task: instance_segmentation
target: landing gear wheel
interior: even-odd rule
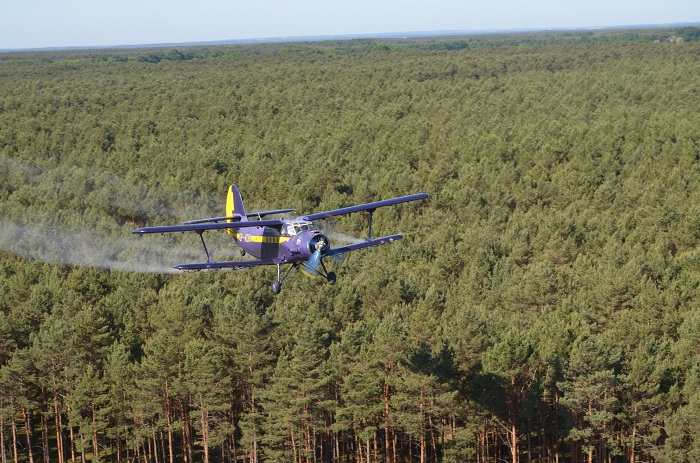
[[[272,293],[276,295],[280,293],[281,289],[281,285],[280,281],[276,280],[272,282]]]
[[[327,276],[327,283],[330,285],[334,285],[336,282],[336,274],[333,272],[329,272]]]
[[[246,251],[242,249],[240,251],[240,255],[243,256],[245,256],[246,255]]]

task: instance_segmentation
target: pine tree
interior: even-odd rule
[[[621,449],[621,444],[614,430],[618,428],[617,417],[620,407],[620,389],[621,385],[620,364],[622,357],[621,349],[610,339],[603,335],[593,335],[577,339],[573,344],[565,379],[559,386],[563,393],[561,404],[569,408],[575,419],[574,427],[570,433],[572,441],[583,445],[583,450],[588,454],[588,461],[592,461],[593,456],[617,455]]]
[[[520,462],[520,439],[524,433],[519,427],[523,413],[527,391],[535,381],[535,375],[533,361],[534,348],[529,340],[528,335],[519,328],[510,328],[503,336],[502,340],[496,344],[484,354],[483,363],[484,373],[488,382],[485,386],[490,389],[490,394],[496,394],[490,398],[490,406],[499,411],[499,403],[505,405],[505,410],[496,413],[495,420],[507,435],[506,443],[511,453],[511,462],[516,463]]]
[[[213,342],[202,340],[194,339],[185,344],[184,357],[185,384],[192,397],[192,410],[190,411],[195,427],[200,432],[204,463],[210,463],[210,449],[223,445],[232,432],[230,423],[226,418],[231,406],[229,401],[233,383],[232,378],[227,371],[228,359],[223,349]]]
[[[258,461],[260,454],[260,443],[263,419],[260,396],[273,372],[275,359],[273,338],[274,334],[272,320],[270,316],[259,309],[259,303],[244,293],[239,293],[235,301],[227,300],[215,313],[212,336],[213,340],[224,348],[231,363],[228,367],[234,386],[229,401],[232,405],[234,414],[231,418],[231,426],[237,427],[242,435],[240,441],[246,457],[253,461]],[[235,433],[231,438],[232,450],[234,455],[238,444],[234,441]]]
[[[104,379],[107,389],[108,405],[110,421],[109,436],[116,444],[115,450],[117,463],[121,463],[122,459],[129,460],[128,445],[134,439],[133,430],[135,423],[133,412],[133,402],[137,397],[135,390],[134,365],[130,360],[129,352],[126,347],[120,344],[114,344],[105,362]]]

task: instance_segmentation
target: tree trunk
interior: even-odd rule
[[[517,445],[518,445],[517,440],[517,430],[514,422],[512,421],[509,433],[510,444],[508,445],[511,447],[512,459],[511,458],[512,463],[519,463],[519,457]]]
[[[4,421],[1,413],[0,416],[0,459],[1,463],[7,463],[6,449],[5,444],[4,425]],[[2,408],[2,402],[0,399],[0,408]]]
[[[96,421],[96,408],[94,402],[91,405],[91,410],[93,430],[92,435],[93,458],[92,461],[99,462],[99,449],[96,426],[97,422]]]
[[[251,463],[258,463],[258,451],[257,430],[256,426],[257,424],[255,420],[253,420],[252,439],[251,447],[252,455]],[[250,400],[249,404],[250,406],[250,412],[255,415],[256,405],[256,401],[254,391],[254,385],[251,385],[250,392]],[[254,368],[250,367],[249,370],[252,374]]]
[[[385,459],[386,463],[393,463],[392,455],[390,453],[390,428],[389,424],[390,408],[390,388],[389,384],[385,382],[384,387],[384,399],[385,405],[384,410],[385,432]],[[394,456],[395,459],[395,453]]]
[[[334,450],[333,449],[334,458],[334,462],[337,462],[336,463],[340,461],[340,442],[341,438],[340,431],[336,432],[338,433],[334,433],[334,440],[333,444]]]
[[[201,394],[200,396],[201,416],[202,438],[202,442],[204,454],[204,463],[209,463],[209,458],[208,435],[208,418],[203,406],[202,401]]]
[[[13,441],[13,458],[14,463],[18,463],[19,460],[18,455],[17,429],[17,428],[14,417],[12,417],[11,420],[12,439]]]
[[[42,447],[44,463],[50,463],[50,455],[49,432],[49,428],[48,419],[45,413],[41,413],[42,433]]]
[[[193,445],[192,426],[191,419],[187,411],[188,407],[181,398],[180,405],[182,414],[183,424],[183,428],[185,439],[185,445],[184,445],[187,455],[187,461],[190,463],[194,463],[194,452]]]
[[[297,462],[301,462],[301,456],[300,456],[295,442],[294,433],[290,426],[289,433],[290,431],[290,439],[293,451],[294,458],[293,461]]]
[[[58,453],[58,463],[64,463],[65,456],[64,451],[64,447],[62,427],[62,413],[60,412],[58,399],[57,392],[54,392],[54,409],[56,428],[57,451]]]
[[[59,405],[60,401],[57,383],[57,370],[56,366],[52,366],[51,371],[51,375],[53,394],[53,403],[56,427],[56,434],[58,458],[58,463],[64,463],[65,458],[63,437],[62,430],[62,414]]]
[[[311,447],[312,449],[311,440],[311,431],[310,427],[307,423],[304,427],[304,432],[305,448],[304,450],[306,462],[308,463],[312,461],[311,454]]]
[[[155,463],[160,463],[159,461],[158,440],[156,432],[155,431],[153,432],[152,441],[153,443],[152,454],[155,460]]]
[[[70,440],[71,458],[71,462],[74,463],[76,462],[75,449],[75,437],[73,427],[72,425],[69,425],[69,436]],[[70,408],[68,411],[69,411],[70,414]]]
[[[23,408],[23,412],[25,420],[26,437],[27,445],[28,459],[29,463],[34,463],[33,451],[32,446],[32,419],[31,412],[25,408]]]
[[[519,463],[518,441],[516,423],[519,413],[520,400],[516,392],[512,392],[509,407],[510,428],[509,431],[509,444],[512,456],[511,461],[513,463]],[[516,379],[513,375],[511,378],[511,391],[516,391]]]
[[[429,433],[431,442],[432,458],[433,460],[437,460],[437,449],[436,434],[434,424],[431,416],[429,414],[428,421],[429,426],[427,432]]]
[[[362,449],[362,445],[357,432],[357,429],[355,428],[354,436],[355,438],[355,446],[357,450],[359,459],[359,462],[361,463],[363,462],[363,458],[362,453],[363,453]]]
[[[153,453],[152,444],[152,440],[150,436],[145,436],[145,441],[143,444],[144,452],[144,456],[146,461],[149,462],[151,461],[151,456]]]
[[[630,453],[630,463],[634,463],[636,455],[635,454],[636,443],[635,443],[638,430],[637,427],[636,422],[633,427],[632,434]]]
[[[116,433],[116,447],[117,447],[116,451],[117,463],[121,463],[121,455],[122,451],[121,442],[121,437],[120,432],[119,425],[117,422]]]
[[[168,432],[169,458],[169,463],[174,463],[173,435],[172,428],[172,413],[169,394],[169,388],[168,381],[166,378],[165,385],[165,390],[166,412]]]
[[[420,402],[419,406],[420,414],[420,428],[419,430],[420,434],[420,463],[426,463],[426,446],[424,416],[423,392],[421,389],[420,396]]]

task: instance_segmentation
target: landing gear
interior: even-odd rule
[[[277,263],[277,277],[271,284],[272,291],[274,295],[280,294],[283,285],[294,271],[299,269],[303,263],[296,263],[292,265],[292,266],[283,278],[282,278],[280,266],[281,266],[281,263]],[[316,276],[325,276],[326,280],[329,285],[333,285],[337,282],[337,277],[335,272],[327,272],[325,265],[321,261],[321,266],[324,272],[317,271]]]
[[[329,272],[326,277],[328,285],[334,285],[336,282],[337,277],[336,276],[335,272]]]
[[[280,270],[281,263],[276,263],[277,267],[277,279],[272,282],[272,291],[274,295],[280,294],[283,283],[284,284],[294,271],[298,269],[299,265],[300,264],[296,263],[291,267],[283,278],[281,278],[281,268]]]

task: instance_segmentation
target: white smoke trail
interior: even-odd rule
[[[196,234],[155,236],[137,236],[125,231],[123,236],[105,236],[90,230],[77,230],[51,226],[38,228],[34,226],[14,223],[0,219],[0,249],[10,252],[21,257],[57,264],[80,265],[119,271],[144,273],[153,272],[175,272],[172,266],[180,263],[201,262],[207,259]],[[222,233],[211,233],[207,241],[211,252],[221,241]],[[219,252],[218,258],[230,258],[230,252]]]
[[[12,191],[23,189],[32,193],[40,201],[50,194],[52,204],[77,200],[89,207],[107,212],[97,217],[80,217],[81,210],[46,211],[42,204],[30,204],[18,212],[16,206],[5,211],[0,203],[0,249],[22,257],[57,264],[81,265],[127,272],[172,272],[172,266],[182,263],[202,262],[207,259],[197,234],[174,234],[141,237],[130,233],[137,225],[120,224],[109,213],[125,216],[132,214],[158,225],[175,224],[183,220],[207,216],[216,202],[201,196],[168,197],[147,188],[131,185],[112,175],[79,167],[63,166],[52,169],[43,169],[0,155],[0,187],[3,183]],[[229,259],[235,248],[225,232],[208,232],[205,237],[212,256],[218,260]],[[84,194],[70,189],[77,179],[95,186],[94,190]],[[75,226],[76,218],[89,225]],[[219,198],[216,205],[220,207],[225,199]]]
[[[333,230],[333,231],[326,233],[331,242],[334,247],[338,247],[342,245],[355,244],[361,243],[365,241],[364,239],[353,236]]]

